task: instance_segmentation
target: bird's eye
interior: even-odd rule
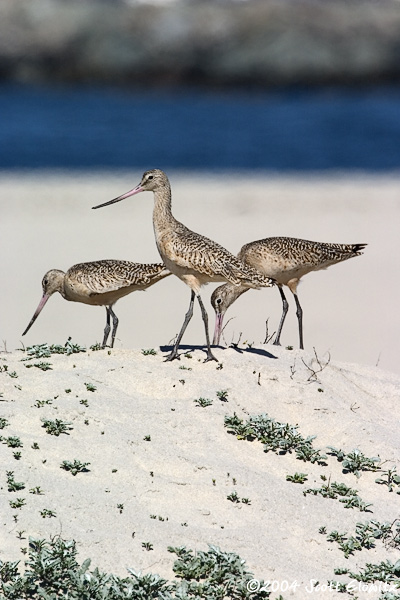
[[[222,300],[221,298],[218,298],[216,301],[217,304],[221,304]]]
[[[155,177],[153,175],[149,175],[147,179],[150,180],[151,180]]]
[[[48,280],[46,279],[43,281],[44,285],[47,285],[48,284]]]

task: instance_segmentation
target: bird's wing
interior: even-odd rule
[[[341,244],[318,242],[296,238],[284,237],[271,237],[249,243],[243,246],[238,254],[238,258],[244,262],[251,264],[255,266],[258,260],[261,264],[265,261],[276,259],[286,262],[287,268],[303,267],[320,268],[360,255],[366,244]]]
[[[219,244],[203,236],[182,227],[183,235],[172,237],[165,245],[169,257],[179,266],[189,269],[193,269],[199,273],[211,277],[218,276],[225,279],[234,285],[249,284],[251,287],[266,286],[272,285],[272,280],[248,266],[243,264],[240,260]]]
[[[118,290],[125,287],[136,286],[143,288],[147,287],[170,274],[163,263],[147,264],[135,263],[127,261],[117,260],[102,260],[88,263],[81,263],[71,268],[67,273],[68,276],[73,278],[79,283],[85,285],[91,294],[101,294]]]

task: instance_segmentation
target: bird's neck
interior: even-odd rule
[[[61,278],[63,279],[60,279],[58,286],[56,290],[56,291],[60,293],[60,294],[64,299],[68,300],[67,293],[65,286],[65,277]]]
[[[231,300],[229,304],[230,305],[240,297],[243,293],[247,292],[250,288],[243,285],[235,286],[231,284],[227,284],[228,288],[230,292],[230,298]]]
[[[68,299],[67,296],[67,291],[65,285],[66,273],[63,271],[54,269],[52,272],[52,284],[51,288],[50,293],[51,294],[58,292],[64,299]]]
[[[153,218],[154,228],[156,232],[169,227],[174,224],[175,220],[172,214],[171,207],[171,190],[169,185],[165,184],[164,186],[154,191],[154,203]]]

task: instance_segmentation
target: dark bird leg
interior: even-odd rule
[[[112,338],[111,343],[111,348],[113,348],[117,329],[119,321],[116,315],[113,311],[111,305],[109,308],[109,312],[112,318],[113,322]]]
[[[304,349],[303,340],[303,324],[302,320],[303,312],[296,293],[294,293],[294,296],[296,303],[297,308],[296,313],[298,320],[299,327],[299,331],[300,349]]]
[[[281,333],[283,326],[289,307],[286,297],[281,286],[279,284],[278,288],[281,296],[283,306],[283,310],[280,322],[276,336],[273,345],[277,345],[279,346],[281,345],[280,340]]]
[[[210,346],[209,334],[208,325],[208,316],[203,303],[199,294],[197,297],[201,309],[203,321],[204,323],[206,336],[207,348],[207,357],[204,362],[209,362],[207,361],[214,360],[218,362],[218,361],[214,355],[212,354]]]
[[[167,357],[164,361],[171,361],[179,357],[178,352],[178,348],[184,333],[193,315],[193,309],[195,293],[192,289],[191,294],[191,298],[189,307],[188,311],[185,316],[185,319],[172,351]]]
[[[104,336],[102,345],[102,349],[104,349],[106,345],[107,340],[109,335],[110,329],[110,316],[109,307],[106,306],[106,315],[107,313],[106,325],[104,331]]]

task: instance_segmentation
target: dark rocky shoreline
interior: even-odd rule
[[[0,80],[35,83],[44,82],[99,83],[125,85],[189,85],[269,87],[299,85],[370,84],[381,82],[397,82],[400,78],[400,3],[396,0],[333,0],[249,0],[245,2],[169,2],[161,5],[98,0],[3,0],[0,9]]]

